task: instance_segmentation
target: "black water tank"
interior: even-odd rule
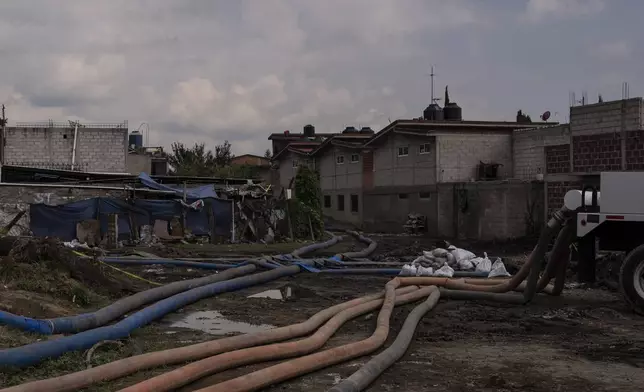
[[[303,127],[303,135],[306,137],[314,137],[315,135],[315,128],[313,125],[309,124]]]
[[[360,131],[358,131],[362,134],[373,134],[375,133],[374,130],[369,127],[362,127]]]
[[[432,103],[424,110],[423,115],[424,120],[436,121],[440,121],[444,120],[444,116],[443,109],[440,108],[436,103]]]
[[[462,109],[454,102],[449,102],[443,109],[444,119],[450,121],[462,121]]]
[[[352,126],[347,126],[342,133],[346,134],[347,133],[356,133],[358,132],[356,128]]]

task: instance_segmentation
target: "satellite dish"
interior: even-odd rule
[[[551,116],[551,112],[550,111],[546,111],[541,115],[541,119],[544,121],[547,121],[550,117]]]

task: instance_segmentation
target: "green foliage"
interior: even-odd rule
[[[291,218],[294,234],[297,237],[305,238],[310,237],[310,226],[312,226],[316,238],[321,238],[323,231],[323,224],[321,200],[322,196],[320,185],[319,173],[305,165],[301,165],[298,169],[294,182],[295,194],[295,199],[290,201]]]
[[[191,147],[186,147],[182,142],[174,142],[171,146],[172,152],[168,154],[168,160],[173,169],[172,174],[184,176],[199,176],[208,177],[217,176],[229,169],[233,155],[231,149],[231,144],[225,140],[223,144],[215,146],[215,151],[207,150],[204,143],[196,143]]]

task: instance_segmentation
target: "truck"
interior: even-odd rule
[[[582,189],[568,191],[564,197],[564,204],[568,209],[576,211],[576,227],[579,282],[594,283],[596,276],[596,256],[598,251],[625,252],[626,255],[619,271],[619,290],[630,307],[637,313],[644,315],[644,172],[601,172],[599,186],[586,186]]]

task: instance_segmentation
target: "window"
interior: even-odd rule
[[[293,158],[292,165],[293,163],[293,168],[298,168],[300,163],[299,162],[298,160],[294,159]]]
[[[359,202],[358,195],[351,195],[350,198],[350,204],[351,212],[358,212],[359,210]]]
[[[400,146],[402,147],[398,147],[398,157],[402,157],[410,155],[409,154],[409,147],[407,146]]]
[[[429,143],[424,143],[419,146],[419,154],[427,154],[431,152],[431,144]]]
[[[344,195],[337,195],[337,210],[340,211],[344,211]]]
[[[408,199],[408,194],[404,193],[402,193],[398,195],[398,198],[401,199]]]
[[[359,154],[352,154],[351,157],[351,163],[355,163],[359,162]]]
[[[419,195],[419,199],[422,200],[429,200],[430,198],[431,197],[429,192],[420,192]]]
[[[331,196],[329,195],[324,195],[324,208],[331,208]]]
[[[342,155],[340,155],[336,157],[336,163],[339,164],[344,164],[344,156]]]

